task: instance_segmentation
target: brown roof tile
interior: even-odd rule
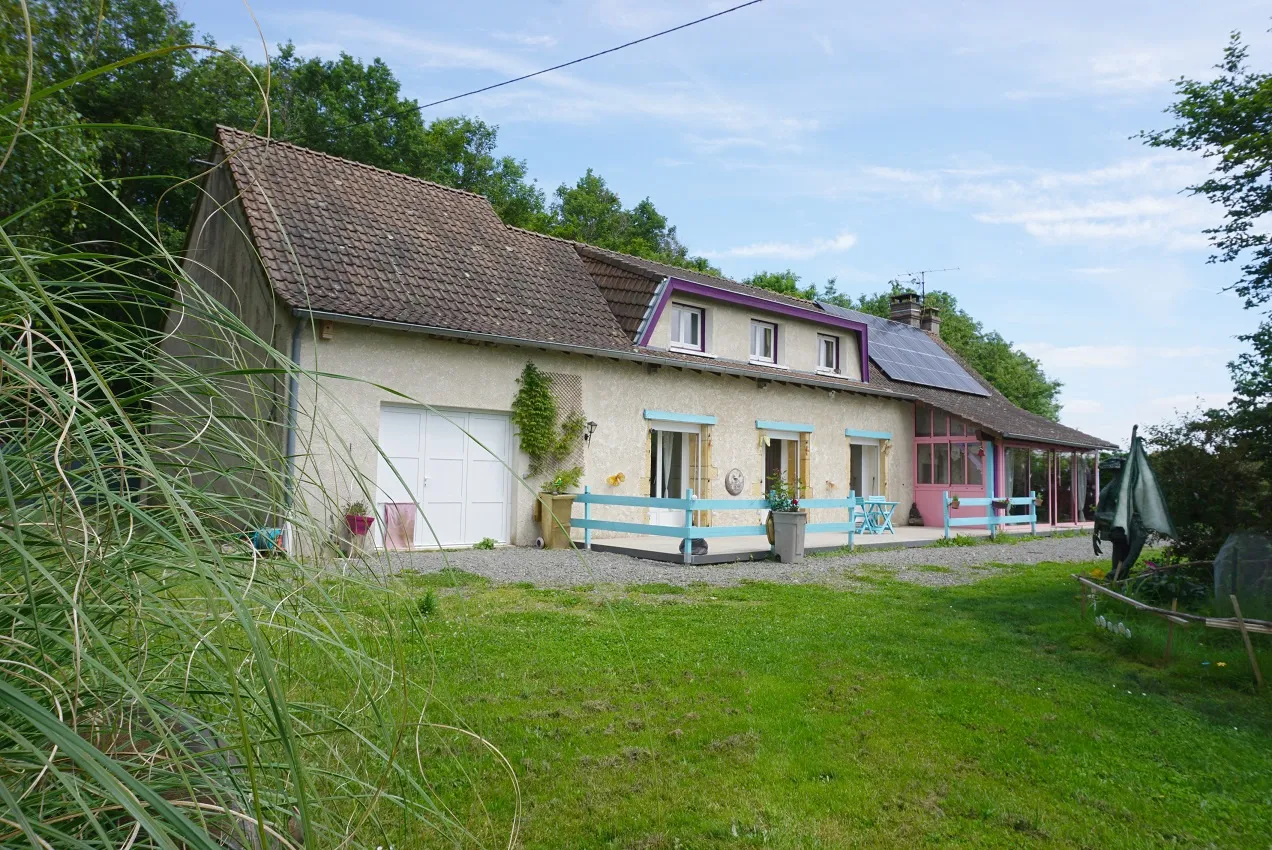
[[[658,286],[657,280],[619,265],[597,259],[581,251],[582,262],[606,299],[624,331],[630,339],[635,340],[650,306]]]
[[[727,361],[713,362],[674,352],[632,347],[661,279],[674,277],[787,305],[818,309],[815,303],[719,277],[505,226],[484,197],[221,126],[217,137],[227,156],[261,259],[280,297],[291,307],[524,340],[632,351],[661,362],[684,362],[687,367],[752,375],[790,383],[803,383],[801,373]],[[921,399],[1002,435],[1094,448],[1114,445],[1015,407],[942,342],[941,343],[991,394],[982,396],[890,380],[881,368],[872,368],[870,383],[808,375],[820,387],[832,382],[846,390]]]
[[[522,339],[604,348],[631,348],[627,335],[571,245],[505,226],[484,197],[220,126],[217,137],[225,152],[265,267],[280,297],[291,307]]]
[[[815,302],[808,300],[776,293],[762,288],[721,277],[612,251],[581,243],[574,243],[581,255],[620,267],[655,280],[671,277],[748,295],[781,304],[815,310],[819,309]]]

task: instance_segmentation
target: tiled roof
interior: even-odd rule
[[[635,340],[658,287],[658,280],[611,262],[599,260],[579,249],[582,262],[605,298],[624,331],[631,340]]]
[[[873,368],[869,384],[727,361],[712,362],[675,352],[633,348],[633,342],[662,278],[673,277],[804,309],[819,309],[815,303],[727,279],[505,226],[484,197],[225,127],[217,127],[218,140],[226,154],[258,251],[279,297],[294,308],[521,340],[625,351],[663,362],[685,362],[687,367],[751,375],[788,383],[834,384],[853,391],[920,399],[1002,435],[1089,448],[1114,448],[1112,444],[1015,407],[939,340],[940,344],[990,392],[985,397],[890,380],[881,369]]]
[[[291,307],[521,339],[630,350],[632,343],[570,244],[505,226],[484,197],[220,126],[217,138],[227,155],[261,258],[279,296]]]
[[[815,302],[808,300],[776,293],[769,290],[717,276],[628,255],[576,242],[576,247],[581,255],[603,261],[642,275],[651,280],[659,280],[670,277],[714,287],[728,291],[748,295],[781,304],[814,310],[819,309]]]

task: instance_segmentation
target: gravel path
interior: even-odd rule
[[[978,581],[999,572],[997,565],[1087,561],[1093,558],[1089,536],[1036,539],[1012,544],[989,544],[967,547],[932,547],[866,551],[857,554],[810,556],[802,563],[788,565],[770,561],[690,566],[639,559],[613,553],[558,550],[542,550],[508,547],[491,551],[463,550],[444,553],[424,552],[392,554],[388,563],[388,571],[415,570],[434,573],[448,566],[486,577],[498,583],[528,582],[541,587],[575,587],[594,583],[619,585],[661,583],[683,586],[698,582],[728,587],[749,579],[794,584],[852,585],[856,578],[885,573],[902,580],[930,586],[948,586]]]

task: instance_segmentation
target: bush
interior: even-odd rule
[[[418,611],[421,616],[427,618],[436,613],[438,606],[437,599],[433,590],[430,587],[418,601],[417,606]]]
[[[486,537],[473,545],[473,549],[480,550],[491,550],[495,549],[497,542],[494,538]]]

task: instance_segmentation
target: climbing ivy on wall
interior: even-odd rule
[[[571,455],[586,426],[585,418],[573,413],[562,422],[558,422],[559,413],[549,377],[532,362],[527,362],[518,381],[519,389],[512,403],[512,421],[519,431],[520,449],[530,458],[530,474],[537,475],[551,470],[553,479],[563,478],[577,483],[582,471],[578,467],[568,470],[557,470],[558,466]]]

